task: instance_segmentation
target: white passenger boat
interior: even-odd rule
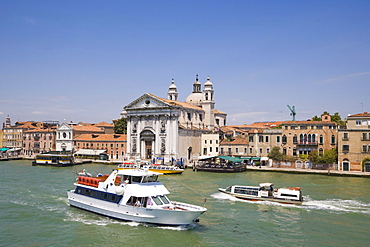
[[[122,220],[167,225],[188,225],[196,221],[200,215],[208,210],[203,207],[185,203],[172,201],[166,196],[170,193],[162,183],[158,181],[158,177],[159,173],[141,169],[131,169],[129,170],[114,170],[111,174],[98,177],[91,177],[79,176],[75,184],[76,189],[67,192],[70,206],[72,206],[103,215]]]
[[[226,193],[240,199],[256,201],[269,201],[282,203],[289,204],[296,204],[300,205],[303,201],[302,193],[299,187],[282,188],[274,189],[272,183],[262,183],[258,186],[247,186],[235,185],[225,188],[227,189],[219,188],[220,192]]]
[[[149,171],[162,173],[166,175],[173,174],[182,174],[184,170],[176,166],[170,165],[150,164],[139,164],[131,162],[125,162],[123,163],[118,165],[118,170],[127,169],[134,169],[147,167]]]

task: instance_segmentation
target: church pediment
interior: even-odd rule
[[[172,108],[176,106],[174,106],[165,102],[158,98],[153,95],[146,93],[132,102],[123,108],[126,109],[147,109],[166,108]]]
[[[66,123],[64,122],[57,128],[58,131],[62,131],[71,130],[74,129]]]

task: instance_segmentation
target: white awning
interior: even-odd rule
[[[202,155],[203,156],[199,156],[198,159],[199,160],[203,160],[213,158],[218,156],[214,156]]]
[[[22,149],[20,148],[14,148],[6,150],[9,152],[19,151]]]
[[[261,157],[261,161],[268,161],[270,159],[267,157]]]
[[[106,150],[96,149],[81,149],[76,152],[75,151],[75,155],[99,155],[105,152],[106,152]]]

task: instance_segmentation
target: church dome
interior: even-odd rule
[[[185,102],[188,103],[198,106],[202,107],[201,106],[202,102],[204,98],[204,97],[203,93],[199,92],[195,92],[197,93],[192,93],[187,97]]]

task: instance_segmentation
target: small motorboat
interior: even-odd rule
[[[92,177],[92,174],[87,172],[86,169],[83,169],[82,171],[78,173],[78,176]]]
[[[302,193],[300,187],[280,188],[274,189],[272,183],[262,183],[257,186],[249,186],[235,185],[228,187],[225,189],[219,187],[219,191],[224,193],[229,194],[239,199],[249,200],[256,201],[269,201],[288,204],[296,204],[300,205],[303,201]]]

